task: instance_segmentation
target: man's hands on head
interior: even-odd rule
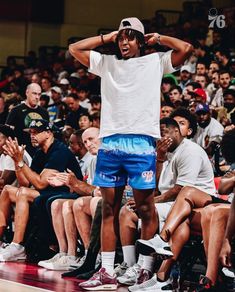
[[[158,43],[159,45],[160,43],[160,36],[159,34],[155,32],[156,33],[153,33],[145,34],[144,39],[145,37],[145,42],[147,45],[152,46]]]

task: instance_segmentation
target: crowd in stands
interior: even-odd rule
[[[168,26],[163,15],[157,12],[153,19],[143,21],[147,32],[157,31],[161,34],[174,35],[193,44],[194,48],[193,54],[176,73],[164,75],[161,82],[161,138],[157,143],[156,179],[157,183],[155,202],[158,221],[157,236],[150,240],[138,240],[141,224],[132,195],[132,191],[127,182],[119,218],[119,225],[115,227],[122,249],[121,255],[116,257],[119,264],[115,270],[118,283],[129,286],[129,291],[154,291],[154,286],[172,292],[172,271],[184,246],[193,232],[202,236],[207,263],[206,274],[201,277],[196,291],[213,291],[218,284],[219,274],[223,267],[224,274],[230,276],[235,270],[232,261],[232,243],[235,232],[234,228],[235,152],[235,67],[234,30],[234,18],[227,9],[220,12],[225,14],[228,25],[224,28],[212,30],[211,45],[206,45],[208,38],[208,14],[209,1],[204,1],[194,11],[194,18],[186,5],[177,24]],[[49,250],[39,260],[38,265],[47,269],[64,271],[63,277],[77,277],[87,279],[100,269],[100,239],[102,196],[99,187],[93,185],[96,160],[100,142],[99,138],[100,114],[102,103],[99,77],[92,73],[69,54],[60,52],[53,56],[42,55],[37,58],[35,52],[29,52],[23,65],[19,65],[14,57],[8,57],[6,67],[1,71],[0,91],[0,261],[15,261],[26,259],[28,251],[25,244],[31,231],[27,231],[30,220],[36,220],[37,230]],[[9,245],[6,244],[6,228],[14,220],[14,236]],[[147,53],[168,50],[159,44],[145,49]],[[112,47],[103,45],[98,51],[111,53]],[[219,188],[214,186],[216,177],[221,178]]]

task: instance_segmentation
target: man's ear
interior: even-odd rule
[[[190,136],[192,133],[192,129],[190,127],[188,130],[187,136]]]

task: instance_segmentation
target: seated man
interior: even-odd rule
[[[59,245],[59,253],[49,260],[41,261],[37,264],[47,269],[58,270],[68,270],[71,265],[76,265],[77,261],[76,253],[77,241],[77,227],[86,249],[87,249],[85,234],[89,233],[90,227],[89,221],[83,218],[87,216],[86,212],[90,212],[89,208],[91,199],[91,195],[96,189],[96,187],[92,185],[94,174],[96,158],[100,142],[98,138],[99,133],[99,129],[91,127],[83,132],[82,137],[83,142],[86,148],[93,157],[87,169],[88,171],[88,181],[78,181],[75,176],[70,170],[68,173],[59,173],[55,176],[49,179],[49,183],[54,186],[66,185],[80,196],[83,197],[76,199],[78,200],[62,198],[64,199],[56,199],[53,197],[48,200],[54,200],[51,204],[51,211],[53,226]],[[77,215],[76,208],[78,207],[73,208],[78,205],[84,212],[84,214],[79,213]],[[81,224],[84,229],[81,230]]]
[[[188,131],[182,132],[180,133],[177,123],[168,118],[161,119],[161,134],[163,138],[159,141],[158,150],[157,174],[160,176],[158,186],[159,191],[162,192],[160,196],[155,197],[157,211],[160,230],[176,198],[180,192],[183,186],[190,185],[195,185],[211,192],[215,192],[213,180],[213,171],[210,163],[205,151],[196,144],[183,138],[181,134],[182,133],[189,136],[193,133],[195,133],[195,126],[192,132],[192,126],[188,127]],[[182,113],[179,112],[174,118],[177,119],[181,127],[183,120]],[[180,245],[180,241],[187,241],[188,232],[186,232],[184,236],[181,237],[178,244]],[[126,231],[129,225],[129,230],[135,226],[134,222],[130,224],[126,224]],[[165,250],[165,254],[172,255],[171,251]],[[195,157],[194,165],[191,160],[191,156]],[[163,285],[167,285],[167,277],[164,281]],[[135,281],[134,276],[131,285]],[[184,119],[189,120],[186,115]],[[121,282],[125,277],[122,279],[117,279]],[[184,129],[187,130],[187,124]],[[125,250],[124,252],[124,260],[125,258]],[[169,264],[169,272],[171,267]],[[132,287],[128,288],[132,291]],[[165,156],[167,159],[165,162]],[[130,218],[134,216],[132,214]],[[182,120],[180,124],[180,119]]]
[[[7,184],[11,184],[15,181],[16,177],[15,172],[15,167],[14,162],[10,156],[4,154],[3,146],[7,143],[6,142],[7,138],[10,137],[13,139],[15,136],[14,130],[12,130],[10,126],[0,124],[0,193],[5,185]],[[32,160],[29,154],[25,151],[24,160],[27,165],[30,165]]]
[[[77,161],[74,155],[68,150],[66,146],[55,139],[53,132],[53,127],[48,121],[40,119],[32,121],[29,129],[32,145],[39,148],[35,154],[30,168],[23,162],[24,146],[19,146],[17,140],[9,139],[4,147],[4,151],[14,160],[17,178],[20,184],[26,186],[19,188],[7,185],[4,188],[0,197],[0,238],[1,238],[8,221],[12,204],[15,204],[15,228],[14,237],[12,243],[4,249],[0,250],[0,261],[15,261],[26,258],[25,249],[23,245],[24,236],[29,216],[29,208],[32,203],[39,199],[43,202],[51,196],[62,193],[70,194],[68,187],[62,187],[52,188],[47,181],[48,176],[52,175],[60,171],[64,171],[69,168],[75,173],[78,179],[82,179],[82,175]],[[48,216],[47,220],[44,218],[48,226],[50,221]],[[28,188],[31,184],[34,188]]]
[[[169,247],[168,243],[171,238],[171,247],[175,258],[178,254],[172,249],[175,249],[175,245],[179,243],[176,241],[180,238],[176,235],[178,228],[182,229],[182,225],[186,219],[194,217],[195,213],[201,213],[197,225],[201,225],[204,245],[208,261],[206,275],[201,277],[200,282],[195,291],[205,291],[202,289],[213,289],[217,278],[219,264],[218,261],[218,256],[221,246],[229,211],[229,207],[228,202],[210,195],[210,192],[204,192],[201,190],[194,187],[187,187],[182,189],[177,198],[175,203],[168,216],[159,237],[158,235],[154,238],[148,241],[139,240],[137,243],[141,251],[147,254],[150,253],[155,252],[160,254],[164,252],[165,247]],[[231,134],[225,134],[221,144],[223,154],[228,162],[233,162],[234,156],[233,146],[235,141],[227,138]],[[229,182],[227,176],[221,179],[222,185],[219,190],[219,191],[223,193],[231,192],[234,186],[233,179],[230,174],[229,183],[226,188],[222,187],[225,181]],[[152,289],[157,287],[159,285],[158,280],[155,284],[151,283]],[[229,140],[229,144],[225,142]],[[207,208],[203,208],[210,204]],[[234,133],[232,136],[234,139]]]

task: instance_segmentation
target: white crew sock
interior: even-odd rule
[[[128,267],[129,267],[133,266],[136,262],[136,259],[135,246],[133,245],[122,246],[123,254],[124,262],[126,262]]]
[[[113,275],[114,273],[114,263],[115,255],[115,251],[111,252],[101,252],[102,266],[106,271],[109,275]]]
[[[142,268],[147,270],[151,272],[152,272],[154,263],[154,257],[150,256],[144,256],[143,255],[144,259],[143,263]]]
[[[140,254],[139,255],[139,256],[137,264],[142,268],[144,260],[144,255]]]

